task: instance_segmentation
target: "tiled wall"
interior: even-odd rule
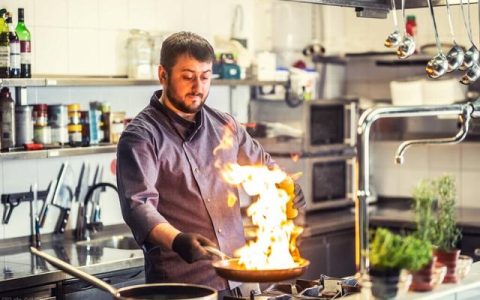
[[[444,174],[450,174],[454,176],[456,180],[458,199],[457,205],[465,207],[480,207],[480,200],[478,194],[478,177],[480,173],[480,162],[478,158],[480,151],[480,144],[476,143],[463,143],[456,145],[415,146],[408,148],[405,154],[405,161],[403,165],[398,165],[394,164],[394,157],[400,142],[374,142],[372,148],[372,153],[371,170],[373,187],[376,191],[378,195],[394,197],[411,197],[414,187],[421,179],[428,178],[434,178]]]

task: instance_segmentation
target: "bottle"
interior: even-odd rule
[[[8,87],[3,87],[0,91],[0,119],[1,149],[7,149],[15,146],[15,102],[12,97]]]
[[[24,22],[24,9],[19,7],[18,12],[18,23],[16,27],[16,33],[20,41],[21,68],[21,78],[31,78],[31,35]]]
[[[13,26],[12,19],[11,15],[8,15],[7,19],[7,23],[9,30],[10,57],[10,63],[9,76],[12,78],[19,78],[20,76],[20,42]]]
[[[7,13],[6,9],[1,9],[0,12],[0,78],[8,78],[9,76],[10,56],[9,35],[8,31],[8,27],[5,21],[5,17]]]

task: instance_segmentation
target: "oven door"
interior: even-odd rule
[[[301,172],[304,174],[296,181],[301,185],[306,201],[308,211],[326,209],[348,206],[354,204],[354,177],[356,165],[356,159],[354,154],[340,154],[342,155],[297,157],[292,158],[283,156],[273,156],[274,160],[280,165],[280,167],[290,174]]]
[[[305,112],[306,120],[305,129],[306,129],[303,148],[305,152],[312,153],[343,149],[351,147],[356,144],[357,103],[353,101],[349,102],[341,101],[313,101],[305,106]]]

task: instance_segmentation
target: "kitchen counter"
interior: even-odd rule
[[[101,273],[110,272],[131,268],[143,266],[144,262],[143,254],[141,249],[116,249],[103,246],[95,241],[110,238],[114,235],[132,236],[129,230],[125,225],[115,226],[112,230],[106,229],[97,236],[91,242],[83,241],[77,243],[75,240],[67,238],[56,240],[52,240],[42,243],[42,250],[51,255],[61,259],[85,272],[96,275]],[[29,246],[24,244],[18,246],[9,245],[0,249],[0,267],[4,273],[0,277],[0,292],[24,288],[29,286],[40,285],[58,282],[72,277],[47,263],[42,259],[30,253]]]
[[[305,237],[347,229],[354,227],[354,213],[353,208],[344,208],[344,209],[333,211],[326,211],[310,212],[306,218],[306,226],[303,235]],[[380,226],[393,227],[405,229],[414,229],[415,225],[415,217],[414,213],[411,209],[387,204],[383,201],[382,205],[371,205],[369,208],[369,222],[370,226]],[[471,208],[464,207],[456,209],[457,223],[464,233],[469,233],[480,234],[480,208]]]
[[[437,287],[431,292],[410,292],[398,295],[395,299],[400,300],[406,299],[413,300],[433,300],[437,299],[446,300],[453,299],[451,300],[460,299],[479,299],[480,295],[480,262],[476,262],[472,266],[470,273],[462,280],[458,283],[454,284],[442,284]],[[361,293],[348,296],[341,299],[350,300],[366,300],[375,299],[371,294],[371,290],[364,288]]]

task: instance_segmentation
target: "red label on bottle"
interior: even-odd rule
[[[20,41],[20,52],[22,53],[27,52],[31,52],[31,42],[29,41]]]

